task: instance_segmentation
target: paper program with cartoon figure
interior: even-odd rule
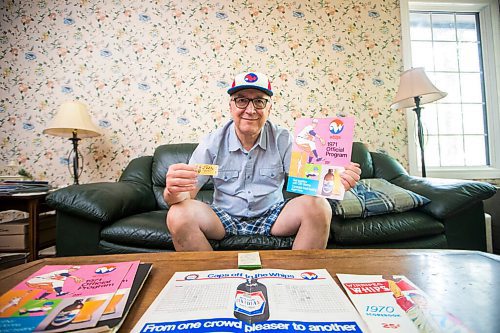
[[[345,190],[341,182],[340,174],[344,171],[344,166],[350,164],[355,121],[353,117],[332,117],[328,118],[299,118],[296,122],[287,189],[286,191],[341,200],[344,196]]]
[[[96,327],[104,312],[114,312],[108,306],[123,283],[124,278],[128,275],[129,279],[134,280],[139,264],[139,260],[129,262],[122,262],[82,265],[45,265],[16,286],[0,296],[0,332],[29,332],[36,331],[65,332]],[[112,306],[123,315],[123,311],[119,305],[118,298]],[[126,302],[125,296],[121,298]]]

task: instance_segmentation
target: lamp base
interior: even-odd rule
[[[424,152],[424,141],[423,126],[421,120],[421,116],[420,97],[418,96],[414,98],[416,107],[413,110],[415,111],[417,119],[417,131],[419,144],[420,148],[421,162],[422,173],[422,177],[426,177],[425,157]]]
[[[83,170],[83,163],[84,165],[83,155],[79,152],[78,147],[78,141],[81,139],[77,137],[76,131],[73,131],[73,136],[68,140],[72,141],[73,147],[68,156],[68,169],[74,180],[73,185],[79,185],[79,177]]]

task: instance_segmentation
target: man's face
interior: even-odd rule
[[[254,136],[259,134],[269,116],[271,108],[271,97],[259,90],[255,89],[243,89],[231,95],[230,108],[231,115],[234,121],[237,133],[245,136],[252,135]],[[251,100],[245,108],[239,108],[236,104],[235,99],[242,98],[254,99],[258,98],[267,100],[266,106],[262,109],[255,108]]]

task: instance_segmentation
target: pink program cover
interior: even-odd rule
[[[344,171],[344,167],[350,163],[351,159],[355,119],[351,117],[330,117],[328,118],[301,118],[296,121],[291,158],[287,191],[292,192],[335,199],[343,199],[345,191],[341,183],[340,174]]]
[[[297,119],[295,127],[295,138],[293,147],[293,151],[307,154],[307,163],[338,166],[344,166],[349,164],[351,159],[352,145],[354,130],[354,117],[331,117],[329,118],[301,118]]]
[[[121,317],[125,308],[125,305],[128,299],[133,282],[136,275],[139,264],[138,260],[137,262],[133,262],[127,274],[120,285],[119,289],[113,296],[110,302],[105,309],[103,314],[100,319],[100,321],[112,319]]]
[[[72,297],[89,296],[116,292],[130,268],[132,264],[131,262],[113,263],[76,266],[78,265],[51,265],[45,266],[15,287],[14,289],[19,290],[38,289],[42,293],[42,297],[48,299],[64,297]]]
[[[79,266],[73,265],[49,265],[43,267],[5,294],[0,297],[0,327],[0,332],[21,331],[48,331],[52,332],[67,331],[91,327],[95,326],[132,266],[140,262],[121,262]]]

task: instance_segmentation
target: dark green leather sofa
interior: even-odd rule
[[[57,210],[57,256],[65,256],[139,252],[173,251],[174,247],[165,223],[168,208],[162,197],[167,169],[172,163],[187,162],[197,144],[170,144],[157,147],[153,156],[142,156],[131,161],[117,182],[104,182],[70,186],[51,193],[47,198],[48,203]],[[427,197],[432,201],[421,207],[401,213],[392,213],[364,218],[344,219],[338,217],[332,225],[328,248],[441,248],[485,250],[486,246],[483,205],[482,201],[495,193],[495,188],[488,183],[467,181],[452,181],[439,179],[411,177],[396,160],[385,154],[368,151],[364,144],[356,142],[353,146],[352,160],[361,164],[363,178],[383,178],[396,185]],[[293,237],[233,236],[219,241],[210,241],[215,250],[271,249],[290,249]],[[213,187],[209,182],[200,192],[198,198],[206,202],[211,202]]]

